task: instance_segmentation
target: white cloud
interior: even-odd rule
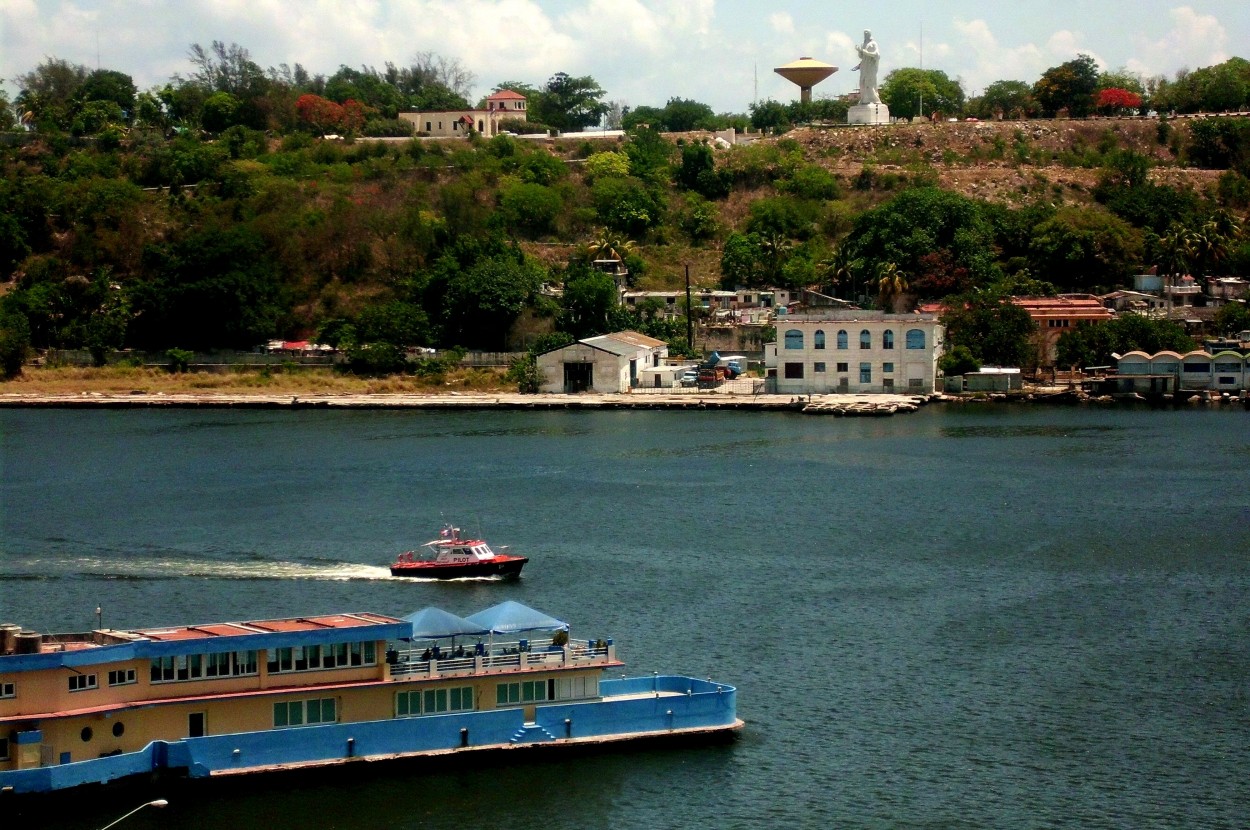
[[[795,30],[793,17],[789,14],[784,12],[778,12],[770,15],[769,20],[771,26],[774,31],[781,34],[793,34]]]
[[[1198,14],[1191,6],[1180,6],[1169,11],[1172,28],[1156,41],[1140,36],[1134,39],[1134,47],[1138,54],[1128,60],[1127,66],[1134,71],[1147,75],[1165,74],[1185,66],[1192,68],[1215,65],[1230,58],[1226,50],[1228,38],[1225,28],[1214,15]]]

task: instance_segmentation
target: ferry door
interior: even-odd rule
[[[194,712],[188,714],[188,737],[193,738],[204,737],[206,734],[206,716],[204,712]]]

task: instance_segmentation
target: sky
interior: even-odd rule
[[[474,100],[507,79],[541,86],[554,72],[592,76],[606,92],[606,100],[661,107],[672,97],[695,99],[720,112],[745,112],[754,100],[797,98],[797,90],[771,69],[808,55],[841,68],[814,90],[816,97],[841,95],[857,87],[855,47],[869,28],[881,48],[881,79],[895,68],[923,65],[959,79],[970,96],[997,80],[1035,81],[1046,69],[1087,53],[1104,69],[1124,69],[1150,76],[1213,65],[1235,55],[1250,58],[1250,16],[1241,0],[1182,3],[1159,0],[1038,0],[860,3],[801,0],[453,0],[0,0],[0,76],[10,100],[20,90],[14,79],[50,57],[131,74],[140,91],[165,84],[173,75],[190,73],[189,46],[219,41],[242,45],[261,68],[300,62],[310,73],[332,75],[339,66],[406,64],[421,51],[455,59],[475,75]]]

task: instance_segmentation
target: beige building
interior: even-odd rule
[[[853,310],[832,310],[819,313],[787,315],[776,319],[777,342],[766,345],[765,360],[771,376],[774,372],[777,394],[797,394],[866,393],[929,394],[935,390],[938,360],[943,351],[944,329],[935,314],[890,314],[879,311]]]
[[[546,393],[624,393],[642,382],[643,370],[661,367],[668,354],[668,345],[664,342],[630,330],[585,339],[538,356],[537,365],[544,379],[539,391]],[[649,378],[654,386],[654,374]]]
[[[486,137],[498,136],[500,122],[507,120],[526,120],[526,98],[511,90],[502,90],[493,94],[486,99],[486,108],[454,111],[410,112],[399,113],[399,119],[412,123],[419,134],[435,137],[464,137],[474,132]]]

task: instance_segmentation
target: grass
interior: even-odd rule
[[[0,395],[11,395],[144,394],[301,395],[430,394],[452,392],[515,392],[515,385],[503,380],[503,370],[481,369],[457,369],[444,376],[423,378],[410,375],[396,375],[371,378],[339,373],[330,369],[315,368],[290,371],[241,370],[226,372],[203,372],[171,373],[162,369],[114,366],[105,368],[27,367],[15,378],[0,382]]]

